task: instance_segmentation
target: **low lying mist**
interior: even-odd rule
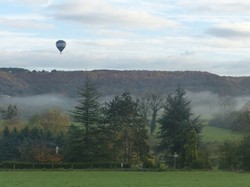
[[[217,113],[225,111],[233,111],[240,110],[244,104],[245,104],[250,101],[250,96],[235,97],[227,96],[220,96],[217,94],[212,93],[207,91],[208,92],[196,92],[198,93],[191,92],[187,92],[187,97],[192,100],[191,101],[192,110],[195,115],[201,115],[210,116]]]
[[[78,98],[71,98],[60,95],[52,94],[47,94],[45,95],[39,95],[27,97],[20,97],[0,96],[0,109],[6,109],[10,105],[16,105],[21,118],[29,118],[35,114],[39,114],[44,112],[50,109],[55,108],[59,109],[64,112],[68,113],[73,110],[78,103]],[[246,103],[250,101],[250,96],[238,97],[234,97],[220,96],[216,94],[209,92],[198,92],[196,93],[188,91],[186,93],[187,98],[191,100],[192,112],[196,115],[200,115],[206,118],[213,115],[226,109],[234,110],[238,110]],[[109,96],[105,96],[100,99],[102,103],[106,102],[111,101],[114,97]]]
[[[25,97],[19,97],[1,96],[0,99],[0,108],[2,108],[6,109],[10,104],[12,105],[16,105],[18,110],[19,116],[22,118],[28,118],[38,113],[42,113],[48,110],[53,108],[57,108],[65,112],[68,112],[72,110],[76,104],[78,99],[65,97],[61,95],[45,94],[47,95],[40,95]]]

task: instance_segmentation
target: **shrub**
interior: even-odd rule
[[[146,159],[145,157],[143,164],[143,168],[155,168],[156,164],[155,163],[155,158],[151,157],[147,157]]]

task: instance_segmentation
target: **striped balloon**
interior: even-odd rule
[[[56,46],[57,48],[60,52],[60,55],[66,46],[66,42],[63,40],[59,40],[56,42]]]

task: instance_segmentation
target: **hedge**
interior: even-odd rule
[[[9,161],[5,161],[0,164],[0,168],[3,169],[116,169],[121,168],[121,163],[67,163],[69,162],[61,163],[46,163],[28,162],[23,162]],[[123,168],[129,168],[129,165],[127,165]]]

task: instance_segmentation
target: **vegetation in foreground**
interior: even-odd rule
[[[200,171],[192,171],[187,172],[183,171],[163,172],[127,172],[119,171],[121,172],[103,171],[14,171],[0,171],[0,186],[3,187],[42,187],[53,187],[57,186],[64,187],[112,187],[140,187],[144,186],[147,187],[151,186],[158,187],[166,186],[177,187],[220,187],[224,186],[229,187],[233,187],[237,186],[244,187],[249,187],[250,174],[244,173]]]
[[[70,112],[71,116],[64,114],[57,110],[51,110],[41,115],[35,115],[29,121],[27,126],[23,127],[17,117],[18,111],[16,106],[9,105],[7,109],[2,111],[2,116],[5,127],[1,134],[0,145],[0,159],[2,168],[10,166],[14,168],[17,166],[33,168],[36,166],[42,167],[42,163],[54,166],[53,164],[68,167],[69,163],[82,163],[81,167],[99,168],[103,166],[110,167],[114,163],[120,167],[145,168],[159,168],[163,169],[172,168],[190,168],[209,169],[213,166],[218,166],[223,169],[244,170],[250,170],[249,151],[250,137],[245,137],[242,141],[224,142],[224,143],[208,145],[201,138],[202,126],[198,118],[192,114],[191,101],[186,96],[185,90],[179,87],[165,99],[160,95],[154,94],[135,100],[128,91],[101,106],[99,99],[100,96],[93,84],[88,79],[84,86],[79,93],[79,104]],[[235,123],[231,123],[227,128],[231,130],[244,131],[248,131],[248,113],[245,111],[238,114],[232,115],[230,119],[235,119]],[[224,112],[222,118],[215,117],[213,123],[220,122],[225,124],[231,111],[229,110],[232,103],[227,100],[223,105]],[[149,109],[151,112],[151,120],[147,119]],[[157,117],[159,110],[163,110],[162,116]],[[157,122],[159,124],[158,133],[155,132]],[[7,163],[4,161],[15,161]],[[148,128],[151,132],[146,132]]]

